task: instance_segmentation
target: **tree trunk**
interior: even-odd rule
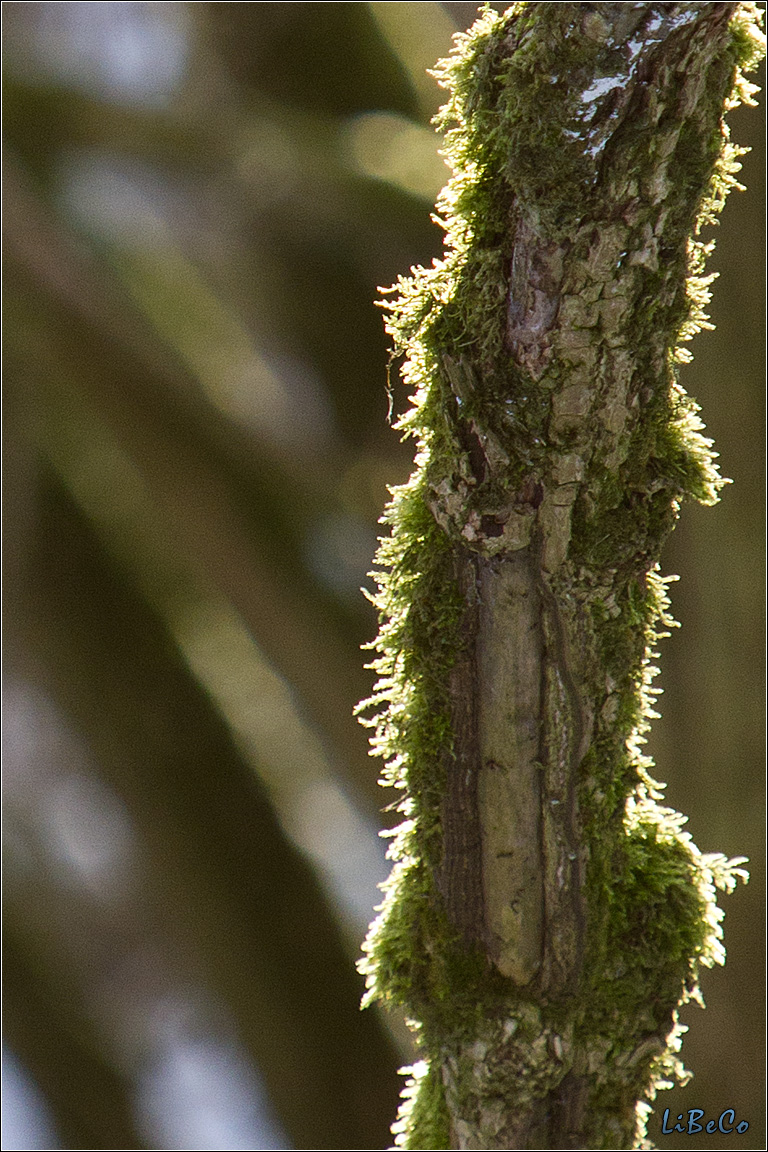
[[[751,4],[559,4],[516,5],[501,17],[487,10],[438,73],[451,95],[441,117],[455,174],[440,203],[448,233],[446,260],[401,281],[389,324],[415,404],[399,425],[419,441],[416,472],[388,506],[392,535],[381,542],[379,669],[375,750],[388,759],[385,781],[405,790],[387,899],[366,943],[369,995],[404,1003],[418,1030],[424,1055],[406,1092],[396,1141],[406,1148],[628,1148],[642,1145],[648,1105],[661,1081],[681,1075],[676,1008],[697,992],[697,967],[724,958],[714,887],[733,888],[739,862],[700,854],[662,798],[639,746],[652,710],[653,645],[671,622],[657,560],[686,495],[711,504],[721,484],[693,404],[677,382],[675,364],[689,356],[677,346],[706,322],[705,245],[695,237],[720,208],[738,167],[721,115],[751,92],[740,74],[761,55],[756,11]]]

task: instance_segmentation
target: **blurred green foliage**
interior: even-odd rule
[[[410,1055],[401,1024],[358,1009],[362,987],[353,965],[385,865],[376,832],[384,797],[352,706],[371,690],[359,646],[376,631],[372,610],[358,590],[371,563],[386,486],[406,479],[411,457],[387,425],[386,340],[373,300],[400,273],[439,254],[442,235],[429,216],[443,171],[428,124],[440,97],[424,73],[476,11],[472,4],[29,3],[5,6],[6,758],[5,1037],[46,1097],[63,1147],[255,1147],[344,1148],[384,1148],[396,1109],[398,1065]],[[761,1147],[762,874],[762,589],[761,122],[752,108],[732,116],[734,140],[756,147],[743,163],[748,195],[731,197],[719,229],[712,333],[698,338],[686,377],[735,484],[716,509],[685,508],[664,568],[682,574],[672,605],[684,627],[663,650],[664,715],[651,736],[659,772],[702,849],[752,856],[753,883],[726,908],[727,969],[705,975],[706,1014],[691,1013],[686,1058],[697,1074],[692,1087],[661,1102],[672,1110],[734,1108]],[[392,382],[395,412],[405,406],[404,388]]]

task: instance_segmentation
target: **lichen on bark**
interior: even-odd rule
[[[406,1090],[395,1142],[409,1148],[643,1148],[648,1103],[659,1086],[682,1076],[677,1008],[698,993],[697,970],[725,958],[715,889],[732,890],[744,861],[699,853],[653,779],[641,743],[652,713],[655,645],[672,623],[658,558],[685,497],[712,504],[722,484],[696,409],[676,378],[684,342],[704,324],[708,290],[701,226],[713,221],[736,177],[739,149],[730,144],[722,115],[754,91],[743,77],[762,55],[758,11],[745,3],[516,4],[501,16],[488,8],[436,73],[450,94],[440,119],[454,173],[438,205],[447,233],[445,258],[396,284],[387,324],[414,395],[400,426],[419,446],[410,483],[393,490],[379,552],[379,680],[371,699],[374,752],[385,759],[383,782],[402,791],[385,902],[364,946],[368,996],[404,1005],[424,1055]]]

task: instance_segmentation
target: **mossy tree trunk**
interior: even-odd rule
[[[401,282],[388,325],[416,396],[401,426],[419,441],[416,472],[388,507],[391,536],[381,543],[379,672],[376,750],[388,759],[385,781],[405,790],[388,896],[367,942],[370,995],[403,1003],[417,1026],[424,1055],[405,1094],[397,1140],[409,1148],[628,1148],[641,1144],[648,1101],[662,1081],[681,1074],[676,1009],[696,992],[697,967],[724,958],[714,888],[732,889],[740,862],[700,854],[662,798],[640,747],[651,709],[654,643],[671,622],[657,561],[685,496],[714,503],[721,482],[693,404],[676,380],[681,344],[702,325],[708,293],[699,227],[713,220],[739,168],[721,117],[750,91],[740,72],[756,63],[761,44],[754,5],[734,4],[519,4],[500,17],[488,10],[442,66],[441,80],[452,94],[442,114],[454,176],[441,201],[448,234],[446,260]]]

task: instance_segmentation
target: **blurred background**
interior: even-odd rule
[[[412,1058],[403,1021],[358,1007],[363,984],[353,965],[387,868],[377,828],[391,819],[352,706],[372,687],[359,646],[375,635],[374,612],[364,597],[387,485],[405,480],[412,456],[388,425],[387,349],[376,289],[440,253],[442,234],[429,215],[446,173],[430,123],[441,93],[426,72],[478,10],[467,3],[5,3],[5,736],[4,1149],[153,1149],[386,1148],[396,1108],[399,1066]],[[671,592],[682,630],[663,645],[663,711],[650,741],[661,777],[702,850],[751,856],[752,883],[726,900],[727,969],[703,974],[708,1010],[687,1009],[686,1061],[697,1073],[692,1085],[658,1100],[672,1111],[733,1109],[751,1125],[738,1147],[762,1148],[763,991],[762,518],[763,124],[757,109],[732,114],[733,138],[756,149],[743,162],[747,194],[732,194],[719,229],[713,314],[718,331],[698,336],[683,382],[698,399],[732,485],[716,509],[686,508],[662,567],[683,577]],[[659,1137],[656,1118],[650,1128],[660,1147],[690,1147],[690,1137]],[[406,406],[405,388],[393,380],[394,413]]]

